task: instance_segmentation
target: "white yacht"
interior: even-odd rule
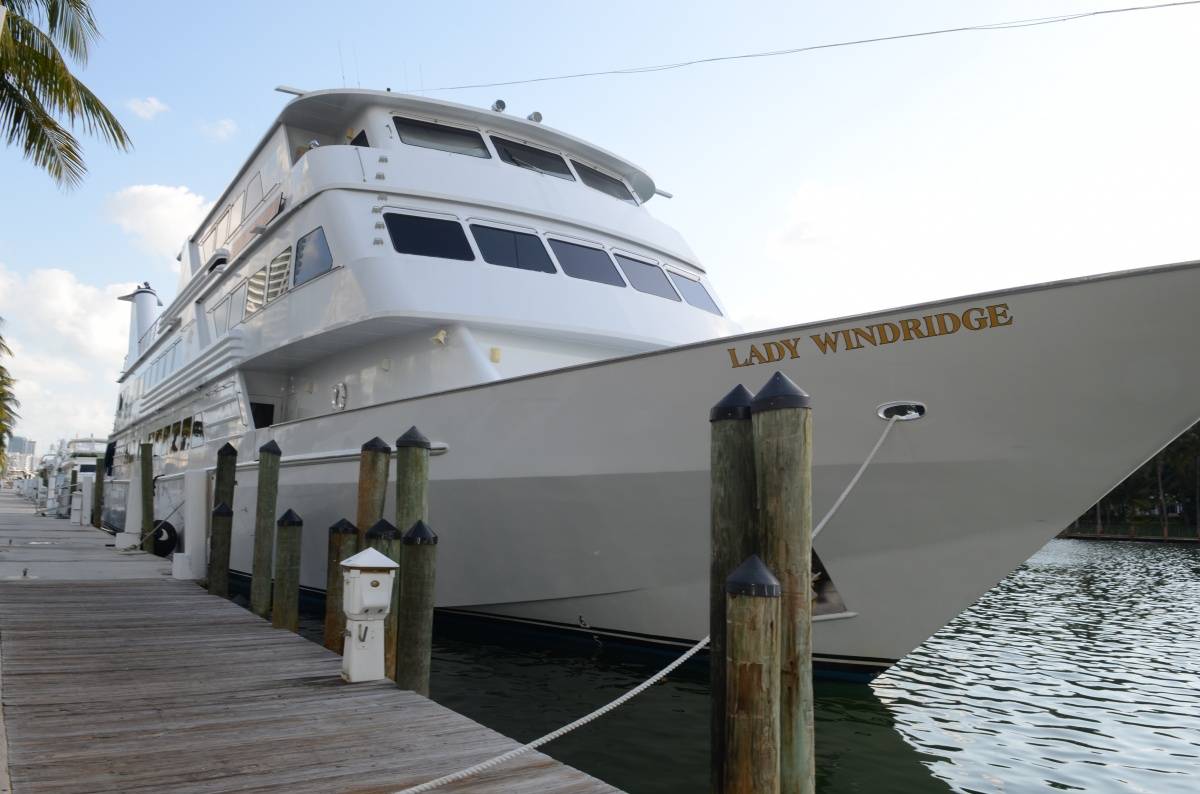
[[[825,515],[888,428],[870,467],[815,542],[823,583],[814,638],[816,664],[874,674],[907,653],[1028,557],[1088,506],[1200,417],[1200,369],[1194,366],[1200,263],[1188,263],[1041,285],[739,336],[699,261],[678,234],[646,212],[658,191],[647,171],[590,143],[513,114],[380,91],[339,89],[300,93],[286,105],[182,251],[178,295],[162,308],[148,283],[134,290],[129,346],[111,440],[106,520],[118,526],[138,443],[154,443],[156,475],[155,517],[183,528],[181,554],[203,555],[204,527],[181,526],[184,473],[213,470],[217,449],[229,442],[239,451],[233,568],[250,572],[257,448],[274,439],[285,453],[278,509],[293,508],[305,518],[302,585],[323,588],[327,526],[353,514],[358,446],[377,435],[391,442],[414,424],[445,453],[431,461],[431,523],[441,536],[436,602],[446,611],[636,641],[683,644],[707,634],[709,408],[740,382],[754,392],[779,370],[812,394],[815,431],[814,518]]]

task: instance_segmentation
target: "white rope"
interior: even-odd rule
[[[504,763],[554,740],[604,715],[627,702],[659,681],[705,647],[711,639],[707,636],[682,655],[649,679],[611,702],[575,721],[511,751],[455,773],[412,787],[398,791],[393,794],[422,794],[452,783],[460,781]],[[887,422],[878,440],[853,477],[812,533],[814,538],[818,535],[845,501],[877,454],[901,414],[894,414]]]
[[[600,717],[625,703],[662,679],[706,646],[710,638],[706,636],[682,655],[649,679],[609,703],[581,718],[531,742],[494,758],[455,773],[412,787],[393,793],[396,794],[421,794],[464,779],[499,765],[548,743]]]
[[[893,426],[902,415],[894,414],[888,421],[878,440],[851,480],[832,506],[813,531],[812,536],[814,540],[837,511],[858,482],[862,475],[873,460],[889,434]]]

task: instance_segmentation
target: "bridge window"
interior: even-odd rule
[[[555,268],[540,238],[533,234],[523,233],[487,226],[472,224],[470,228],[484,260],[491,264],[548,273],[556,273]]]
[[[637,260],[617,253],[615,257],[630,284],[634,289],[678,302],[680,298],[673,288],[664,272],[656,265]]]
[[[669,276],[685,300],[691,305],[717,315],[721,317],[721,312],[703,285],[699,282],[672,271]]]
[[[268,274],[266,292],[266,302],[269,303],[283,293],[287,286],[292,250],[290,246],[273,258],[268,265]]]
[[[434,123],[399,117],[392,117],[396,130],[402,142],[410,145],[472,156],[487,159],[491,157],[487,149],[482,136],[476,131]]]
[[[349,146],[368,147],[370,146],[365,130],[360,130],[351,140]]]
[[[472,262],[475,258],[462,227],[458,221],[392,213],[387,213],[383,216],[395,249],[399,253],[468,261]]]
[[[332,269],[333,265],[332,255],[322,227],[318,227],[298,240],[296,246],[294,286],[298,286]],[[283,273],[286,274],[287,262],[282,263]],[[281,255],[272,263],[273,267],[280,259]],[[290,251],[283,252],[290,256]],[[284,283],[287,275],[283,275]]]
[[[584,184],[625,202],[636,205],[637,201],[623,182],[596,169],[573,160],[571,161]]]
[[[492,139],[501,160],[507,163],[541,173],[572,181],[574,178],[565,160],[555,153],[498,137],[493,135]]]
[[[248,317],[256,312],[265,305],[265,297],[268,268],[265,266],[250,276],[247,282],[244,317]]]
[[[626,286],[607,253],[602,249],[551,239],[550,244],[564,272],[572,277],[622,287]]]

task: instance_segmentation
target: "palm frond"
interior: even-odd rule
[[[48,32],[52,39],[83,66],[87,61],[89,44],[100,36],[95,18],[87,0],[7,0],[10,13],[27,19],[44,21]]]

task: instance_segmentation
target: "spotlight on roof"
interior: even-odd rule
[[[526,116],[527,120],[535,123],[539,123],[542,121],[543,117],[541,113],[537,111],[535,111]]]
[[[491,108],[492,111],[500,113],[504,112],[506,107],[506,103],[501,99],[497,99],[492,103]]]

